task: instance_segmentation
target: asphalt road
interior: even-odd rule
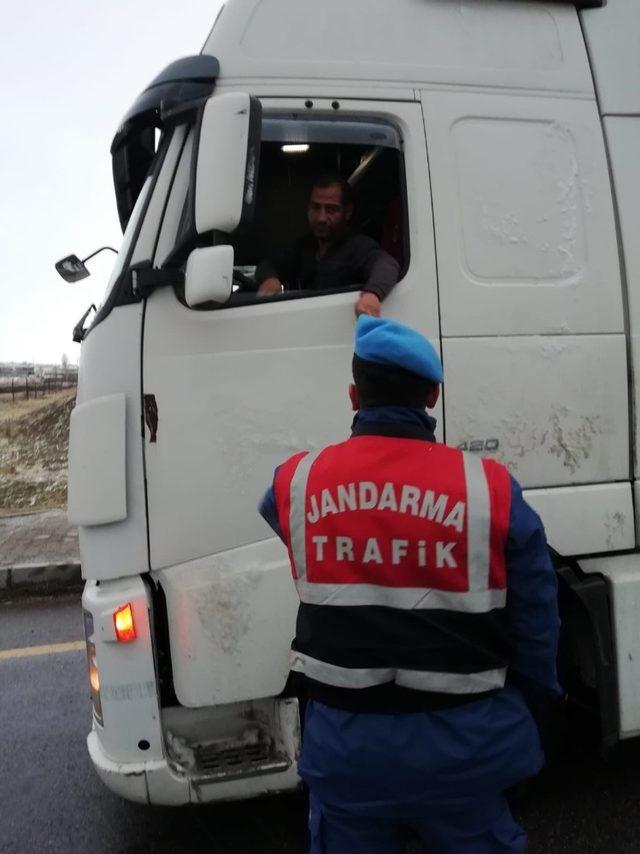
[[[84,649],[59,653],[0,657],[0,853],[29,852],[90,852],[94,854],[130,854],[182,852],[217,854],[302,854],[306,849],[304,795],[284,796],[214,807],[154,808],[127,803],[105,789],[93,771],[84,746],[90,720]],[[539,779],[525,801],[515,810],[530,835],[530,854],[634,854],[640,853],[640,744],[626,744],[615,765],[605,765],[586,750],[573,753]],[[0,602],[0,651],[82,640],[82,623],[78,598]]]

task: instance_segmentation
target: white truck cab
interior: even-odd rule
[[[172,63],[134,102],[112,144],[115,189],[124,238],[103,305],[84,335],[70,446],[69,517],[79,527],[93,708],[89,753],[104,783],[127,798],[163,805],[248,797],[298,786],[299,707],[288,682],[288,652],[298,607],[286,551],[255,510],[276,466],[298,449],[312,450],[347,436],[351,422],[347,401],[357,284],[346,289],[298,290],[292,282],[280,296],[257,297],[255,265],[291,245],[306,230],[305,205],[310,183],[320,172],[338,172],[350,181],[356,201],[353,228],[374,238],[399,262],[401,279],[383,305],[383,313],[418,328],[440,349],[445,371],[444,395],[437,411],[439,440],[507,464],[542,517],[557,560],[564,622],[562,665],[569,701],[593,709],[606,747],[640,732],[640,561],[638,531],[638,432],[635,426],[640,374],[640,172],[637,155],[640,148],[640,8],[635,0],[564,2],[528,0],[397,0],[392,4],[335,0],[229,0],[199,55]]]

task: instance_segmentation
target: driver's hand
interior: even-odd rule
[[[381,303],[377,295],[371,292],[366,291],[361,293],[355,307],[355,313],[357,317],[363,314],[379,317],[381,313]]]
[[[263,281],[257,291],[258,295],[267,296],[275,295],[283,292],[283,286],[281,281],[276,277],[269,277]]]

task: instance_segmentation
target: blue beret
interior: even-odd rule
[[[431,343],[421,334],[415,330],[398,322],[384,318],[378,318],[367,315],[361,315],[356,323],[355,342],[355,353],[360,359],[402,368],[434,383],[441,384],[443,380],[443,372],[440,358]]]

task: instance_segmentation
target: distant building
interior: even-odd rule
[[[32,377],[44,380],[48,379],[63,380],[67,383],[77,383],[78,369],[77,365],[69,365],[65,368],[55,364],[38,364],[23,362],[0,362],[0,379],[6,381],[12,379],[23,379],[26,377]]]
[[[21,363],[11,362],[8,363],[0,363],[0,376],[21,377],[34,375],[36,366],[32,363],[22,362]]]

